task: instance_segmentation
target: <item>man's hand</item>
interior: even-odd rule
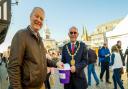
[[[76,70],[76,67],[75,66],[71,66],[71,71],[73,74]]]
[[[56,65],[57,67],[63,69],[64,67],[64,66],[63,62],[59,61],[56,63]]]

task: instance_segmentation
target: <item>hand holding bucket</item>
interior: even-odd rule
[[[63,69],[59,69],[59,73],[60,83],[66,84],[70,82],[70,65],[68,64],[64,64],[64,68]]]

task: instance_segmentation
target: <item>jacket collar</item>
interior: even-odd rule
[[[38,41],[42,41],[42,36],[41,38],[39,33],[40,32],[36,33],[31,29],[30,24],[27,28],[32,37],[36,38]]]
[[[79,43],[77,40],[75,43],[75,52],[77,48]],[[71,53],[71,42],[68,43],[68,48]]]

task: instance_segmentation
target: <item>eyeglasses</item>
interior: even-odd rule
[[[77,32],[70,32],[71,36],[73,34],[77,34]]]

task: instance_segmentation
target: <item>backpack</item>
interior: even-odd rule
[[[95,63],[97,59],[97,55],[96,55],[95,51],[89,48],[87,52],[88,60],[88,64],[90,64]]]

